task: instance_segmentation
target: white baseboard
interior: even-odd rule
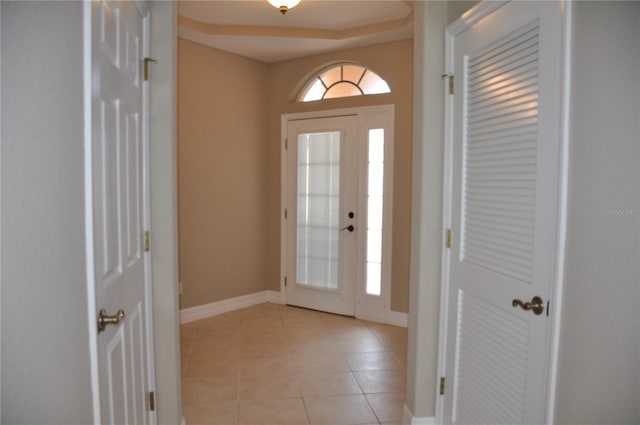
[[[402,425],[435,425],[435,417],[414,417],[413,414],[406,404],[405,404],[403,408],[403,412]]]
[[[387,313],[386,318],[386,323],[392,325],[408,328],[408,313],[398,312],[389,310]]]
[[[280,293],[277,291],[268,291],[268,290],[215,302],[199,306],[187,308],[181,310],[181,323],[186,323],[214,316],[224,313],[266,302],[276,303],[280,304]]]
[[[186,425],[186,421],[184,417],[182,417],[181,421],[181,425]]]
[[[181,323],[188,323],[194,321],[203,319],[247,307],[266,302],[281,304],[281,292],[267,290],[215,302],[199,306],[192,307],[181,310]],[[384,323],[405,328],[408,326],[408,314],[400,312],[388,311]]]

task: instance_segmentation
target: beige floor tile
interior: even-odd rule
[[[310,421],[311,425],[352,425],[359,424],[376,423],[377,420],[365,397],[361,395],[344,396],[305,398],[305,403]]]
[[[342,353],[335,351],[307,351],[301,352],[292,350],[292,356],[296,371],[300,374],[311,373],[344,372],[350,371],[348,365],[344,358]]]
[[[239,327],[241,321],[242,315],[240,310],[239,310],[218,315],[198,321],[199,324],[204,328],[213,326],[226,327]]]
[[[192,425],[202,425],[206,424],[219,425],[236,425],[238,422],[238,406],[236,401],[227,401],[229,402],[207,403],[183,403],[183,415],[187,424]]]
[[[305,424],[340,425],[385,423],[395,425],[401,418],[404,401],[407,336],[406,329],[292,307],[266,303],[181,326],[184,414],[188,424],[235,424],[276,425]]]
[[[240,400],[256,400],[281,399],[300,398],[301,394],[296,376],[260,376],[256,377],[239,377],[239,396]]]
[[[305,407],[302,398],[293,398],[295,399],[277,400],[246,400],[240,402],[239,413],[239,425],[307,425],[308,423]]]
[[[190,356],[194,356],[207,358],[214,357],[238,357],[240,352],[240,344],[227,344],[222,341],[218,345],[213,341],[200,341],[193,344],[191,349]]]
[[[401,393],[405,392],[406,382],[405,374],[404,370],[385,370],[381,371],[358,371],[353,373],[365,394],[380,393]]]
[[[183,380],[183,401],[188,402],[213,402],[237,400],[238,394],[238,377],[224,377],[207,379],[205,378],[191,378],[185,377]]]
[[[374,370],[387,370],[402,369],[403,367],[393,354],[387,351],[383,351],[379,352],[367,352],[345,353],[344,357],[351,370],[355,371]]]
[[[194,353],[190,357],[183,374],[184,377],[201,378],[214,378],[227,376],[236,377],[238,376],[239,360],[237,356],[203,356],[199,353]]]
[[[351,372],[326,372],[322,373],[310,373],[299,376],[300,388],[304,397],[343,395],[363,394]]]
[[[403,408],[405,401],[405,397],[404,393],[392,393],[388,394],[368,394],[366,397],[374,411],[379,421],[384,422],[392,422],[394,421],[399,422],[402,420]]]
[[[294,363],[289,353],[270,356],[248,357],[243,357],[239,359],[239,372],[240,376],[268,376],[279,375],[283,376],[294,375],[296,374],[296,368],[294,367]]]
[[[344,353],[355,352],[369,352],[386,351],[387,349],[382,343],[375,339],[356,339],[354,340],[340,339],[336,341],[337,348],[339,346],[340,351]]]
[[[275,337],[273,338],[260,338],[250,339],[241,342],[240,349],[240,356],[245,357],[268,356],[279,355],[283,355],[289,352],[289,347],[284,338]]]

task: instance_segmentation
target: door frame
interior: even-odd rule
[[[94,423],[101,423],[101,407],[100,376],[98,356],[98,332],[96,324],[98,313],[95,285],[94,239],[93,172],[93,139],[94,131],[92,117],[93,112],[92,103],[93,78],[92,41],[95,29],[92,24],[93,2],[83,2],[82,18],[83,22],[83,99],[84,138],[83,142],[84,156],[84,194],[87,291],[87,301],[90,365],[93,415]],[[153,316],[154,306],[153,302],[152,267],[150,251],[142,250],[142,255],[144,274],[145,328],[147,365],[146,370],[146,392],[154,392],[157,397],[155,365],[155,345]],[[141,79],[142,109],[141,131],[142,135],[142,161],[143,167],[142,180],[142,230],[151,231],[150,152],[150,91],[149,82]],[[143,57],[149,57],[151,38],[151,9],[145,0],[135,0],[134,5],[145,17],[143,24],[145,39],[141,47]],[[145,411],[150,424],[157,424],[157,409]]]
[[[546,381],[546,403],[545,424],[553,424],[555,415],[556,383],[559,355],[561,323],[567,212],[569,141],[569,113],[570,95],[572,2],[562,0],[562,44],[561,107],[560,173],[556,247],[554,280],[551,284],[551,299],[549,321],[549,346],[547,354],[548,370]],[[447,231],[452,226],[453,136],[453,121],[454,101],[449,92],[449,78],[453,75],[455,38],[481,20],[510,2],[510,0],[483,1],[468,11],[463,16],[446,27],[445,36],[445,67],[443,76],[444,110],[443,206],[442,225],[442,241],[446,241]],[[447,361],[454,360],[448,358],[446,348],[448,324],[448,305],[450,278],[450,250],[442,243],[439,327],[437,377],[445,377]],[[436,379],[435,423],[443,424],[444,404],[444,396],[440,394],[440,379]],[[451,382],[445,386],[445,391],[451,389]]]
[[[285,210],[287,206],[287,152],[286,148],[288,121],[338,117],[355,116],[358,120],[358,141],[360,148],[366,139],[364,132],[364,128],[380,128],[378,124],[366,125],[371,121],[375,121],[381,117],[390,119],[385,127],[390,134],[385,139],[385,162],[384,194],[383,209],[384,213],[383,224],[387,224],[383,229],[382,268],[381,295],[377,297],[366,295],[364,264],[367,256],[363,245],[366,241],[364,232],[358,234],[358,241],[355,313],[357,318],[386,323],[391,322],[391,272],[393,208],[393,168],[395,105],[381,105],[375,106],[335,109],[309,112],[282,114],[281,119],[281,155],[280,159],[281,164],[280,253],[280,304],[286,304],[286,294],[285,279],[287,271],[287,223],[285,217]],[[358,209],[363,212],[366,207],[366,193],[358,192]],[[358,175],[359,182],[366,178],[367,170],[360,161]],[[381,311],[380,315],[370,314],[371,309]]]

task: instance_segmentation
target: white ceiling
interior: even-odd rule
[[[283,15],[265,0],[180,0],[179,5],[179,34],[181,38],[268,63],[280,61],[332,51],[412,38],[412,9],[410,0],[302,0],[300,4]]]

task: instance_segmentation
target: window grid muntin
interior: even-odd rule
[[[351,84],[357,87],[360,95],[379,94],[390,93],[391,90],[387,82],[376,73],[367,67],[354,63],[342,63],[323,70],[308,83],[299,99],[300,102],[306,102],[320,100],[324,100],[327,93],[332,87],[338,84],[345,83]],[[366,75],[372,75],[376,81],[370,84],[373,86],[384,85],[384,90],[375,90],[372,94],[369,87],[360,87]],[[359,68],[362,70],[357,81],[345,79],[344,67]],[[318,80],[325,88],[325,92],[319,97],[312,90]],[[334,81],[336,78],[327,78],[329,81],[325,81],[324,77],[329,77],[332,72],[339,68],[340,80]],[[347,97],[358,96],[357,95],[346,95],[340,97]]]

